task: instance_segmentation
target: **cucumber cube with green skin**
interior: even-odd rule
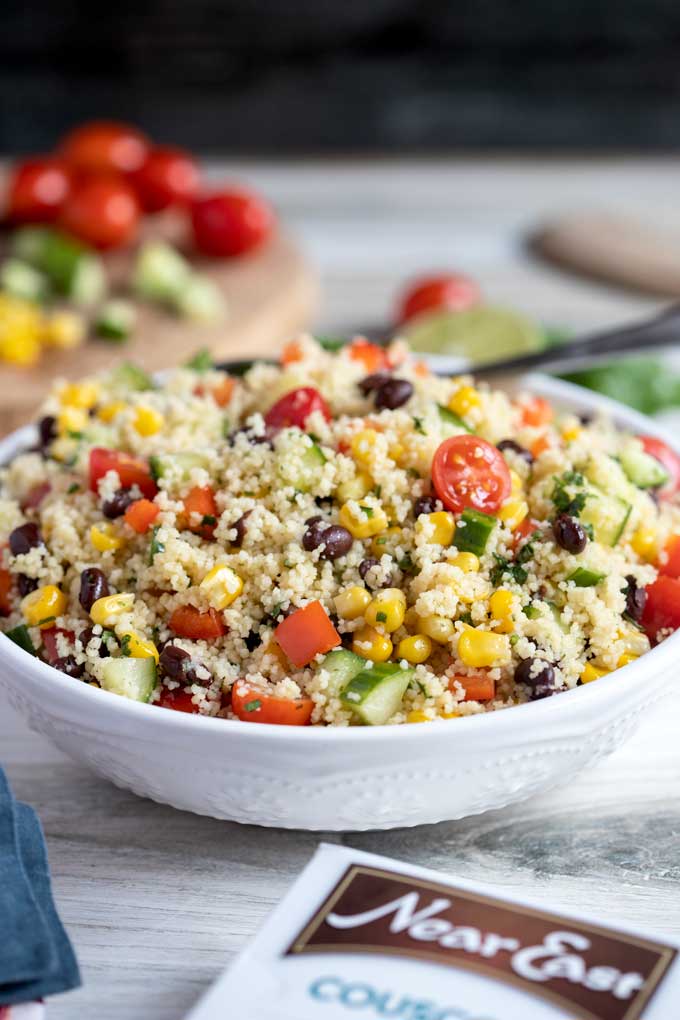
[[[105,690],[126,698],[144,703],[148,702],[156,686],[157,680],[157,670],[153,658],[113,658],[105,660],[102,669],[101,687]]]
[[[110,374],[109,378],[113,388],[125,392],[136,391],[145,391],[154,389],[154,384],[150,376],[140,367],[131,362],[124,362],[116,367]]]
[[[31,639],[28,628],[22,624],[4,633],[6,637],[25,651],[36,657],[36,650]]]
[[[469,433],[473,431],[464,421],[461,417],[453,412],[444,405],[438,404],[437,407],[440,420],[444,426],[450,426],[452,435],[462,430]]]
[[[610,496],[592,485],[588,490],[586,503],[580,515],[581,522],[592,527],[595,540],[607,546],[614,547],[620,540],[624,532],[632,511],[632,504],[617,495]]]
[[[16,258],[10,258],[0,266],[0,288],[4,291],[15,297],[38,303],[45,301],[49,295],[50,289],[49,282],[45,274],[28,263]]]
[[[175,310],[183,317],[190,320],[207,324],[220,322],[225,316],[226,310],[226,302],[222,292],[215,282],[208,277],[197,273],[192,273],[188,280],[175,297],[172,303]]]
[[[100,257],[72,238],[50,228],[26,228],[15,233],[12,243],[13,253],[45,274],[56,291],[78,304],[91,305],[100,300],[106,288],[106,280],[102,261]]]
[[[277,470],[283,484],[290,486],[301,492],[311,492],[315,490],[321,478],[322,471],[327,459],[320,446],[298,430],[285,430],[279,437],[276,444],[278,459]]]
[[[97,335],[105,339],[116,342],[123,342],[128,339],[136,324],[136,310],[133,304],[127,301],[119,299],[115,299],[105,303],[101,308],[95,321],[95,331]]]
[[[190,263],[175,249],[169,244],[159,241],[149,241],[142,246],[137,257],[133,274],[133,288],[139,297],[152,301],[174,305],[182,291],[186,286],[192,274]]]
[[[347,685],[366,665],[366,660],[352,652],[346,649],[339,648],[332,651],[324,658],[321,668],[328,674],[328,686],[325,693],[331,697],[338,697]]]
[[[603,581],[606,575],[592,570],[588,568],[579,567],[565,579],[574,583],[576,587],[593,587]]]
[[[453,543],[460,552],[471,552],[480,557],[484,552],[490,536],[497,522],[495,518],[480,511],[469,508],[464,510],[456,526],[453,539]]]
[[[181,451],[176,453],[167,453],[159,455],[152,455],[149,459],[150,470],[153,478],[157,481],[170,473],[178,472],[183,480],[188,479],[193,468],[208,468],[210,462],[208,455],[193,451]]]
[[[643,489],[663,487],[669,480],[669,472],[657,459],[646,452],[640,440],[632,437],[626,443],[622,449],[620,456],[621,465],[628,479],[637,487]]]
[[[402,669],[398,663],[375,663],[369,668],[363,669],[353,677],[341,693],[341,699],[346,708],[351,709],[366,725],[383,725],[400,709],[404,695],[410,683],[415,678],[415,669]]]

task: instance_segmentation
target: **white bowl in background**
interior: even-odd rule
[[[500,807],[569,780],[579,770],[610,753],[630,736],[651,704],[668,693],[680,658],[680,631],[638,660],[592,684],[543,700],[492,713],[413,726],[330,728],[253,724],[189,715],[134,702],[76,681],[37,660],[0,634],[0,683],[13,707],[61,750],[119,786],[162,803],[209,816],[269,826],[332,831],[381,829],[454,819]],[[530,376],[520,382],[523,387],[577,413],[607,412],[622,428],[657,435],[680,452],[674,439],[647,418],[608,399],[543,376]],[[33,428],[21,429],[0,442],[0,463],[5,463],[34,440]]]

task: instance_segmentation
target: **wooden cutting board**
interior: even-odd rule
[[[316,306],[318,290],[316,277],[294,242],[284,234],[278,234],[261,249],[249,256],[225,260],[193,259],[196,269],[211,276],[224,292],[228,311],[222,324],[206,326],[179,319],[155,306],[139,303],[138,322],[132,340],[121,346],[94,339],[71,351],[46,350],[38,364],[29,370],[0,363],[0,436],[30,419],[56,377],[72,379],[107,369],[119,361],[132,360],[148,370],[162,369],[184,361],[200,348],[209,348],[216,360],[270,354],[300,330],[308,327]],[[161,236],[178,245],[185,228],[175,217],[158,217],[145,227],[145,236]],[[129,279],[133,257],[127,253],[106,256],[107,268],[113,284]]]

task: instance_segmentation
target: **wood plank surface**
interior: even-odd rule
[[[242,949],[312,853],[321,835],[237,826],[174,811],[118,790],[66,759],[41,737],[30,734],[0,697],[0,757],[19,796],[36,806],[46,828],[56,899],[83,966],[84,988],[50,1002],[49,1020],[180,1020],[213,978]],[[523,252],[523,233],[551,212],[601,203],[662,224],[670,219],[680,226],[680,205],[676,201],[680,161],[591,161],[545,162],[507,160],[423,163],[341,164],[246,164],[239,171],[271,195],[320,273],[325,295],[319,324],[328,334],[383,320],[403,277],[426,268],[456,266],[477,276],[492,299],[518,305],[547,322],[584,328],[623,320],[658,306],[654,300],[579,281],[535,262]],[[429,865],[449,874],[487,881],[555,906],[586,908],[604,919],[645,925],[660,935],[680,935],[680,742],[680,701],[671,701],[645,719],[639,733],[621,750],[557,790],[510,808],[462,821],[384,833],[329,836],[331,840]]]

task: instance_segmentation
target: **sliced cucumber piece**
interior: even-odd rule
[[[632,438],[625,443],[620,455],[621,466],[630,481],[639,488],[644,489],[661,487],[668,482],[670,476],[668,471],[656,458],[646,453],[641,442],[637,438]]]
[[[37,303],[43,302],[49,295],[49,282],[45,274],[28,263],[16,258],[10,258],[0,266],[0,288],[13,296]]]
[[[386,723],[400,708],[405,692],[415,675],[414,669],[402,669],[397,663],[374,663],[372,667],[364,669],[352,678],[341,694],[341,700],[349,708],[367,725],[381,725]]]
[[[226,310],[226,303],[223,293],[214,281],[208,277],[197,273],[193,273],[175,297],[173,304],[174,308],[181,316],[190,320],[207,324],[220,322],[224,318]]]
[[[140,702],[148,702],[155,688],[157,680],[157,674],[155,662],[152,658],[114,658],[105,660],[102,669],[101,687],[110,692]]]
[[[278,464],[277,470],[283,484],[291,486],[302,492],[314,491],[320,480],[322,471],[327,459],[320,446],[298,430],[286,430],[279,435],[276,445]]]
[[[148,374],[140,367],[131,362],[123,362],[114,369],[110,374],[109,379],[114,388],[125,392],[134,391],[143,391],[154,389],[154,383]]]
[[[141,247],[136,260],[133,276],[133,288],[139,297],[153,301],[174,304],[192,275],[191,265],[179,252],[170,245],[160,241],[149,241]]]
[[[324,659],[321,668],[329,674],[327,694],[332,697],[337,697],[347,685],[366,665],[366,660],[347,649],[340,649],[332,650]]]
[[[105,339],[117,342],[123,342],[127,340],[134,329],[136,321],[136,309],[132,303],[121,299],[114,299],[105,303],[100,310],[94,324],[97,335]]]
[[[182,366],[198,373],[203,373],[209,371],[215,367],[214,359],[209,349],[204,347],[200,349],[190,358]]]
[[[102,298],[106,288],[105,272],[100,257],[73,239],[56,231],[46,230],[40,233],[34,231],[27,237],[17,241],[15,249],[18,255],[23,251],[26,260],[47,275],[54,289],[77,304],[86,305],[94,304]]]
[[[617,545],[623,534],[632,510],[631,503],[616,495],[610,497],[592,485],[588,490],[588,498],[580,516],[581,522],[592,527],[595,540],[610,547]]]
[[[473,431],[460,416],[456,414],[444,405],[438,404],[437,407],[440,420],[442,424],[453,429],[452,434],[461,430],[471,433]]]
[[[464,510],[456,525],[453,542],[459,551],[471,552],[480,557],[484,552],[490,536],[497,522],[495,518],[482,512],[469,508]]]
[[[6,637],[25,651],[34,656],[37,654],[29,633],[28,628],[22,624],[4,633]]]
[[[209,459],[207,455],[194,451],[181,451],[176,453],[165,453],[161,455],[152,455],[149,459],[150,471],[155,481],[177,472],[183,480],[188,479],[193,468],[209,468]]]
[[[597,585],[604,579],[606,575],[584,567],[579,567],[570,574],[566,579],[573,582],[576,587],[592,587]]]

